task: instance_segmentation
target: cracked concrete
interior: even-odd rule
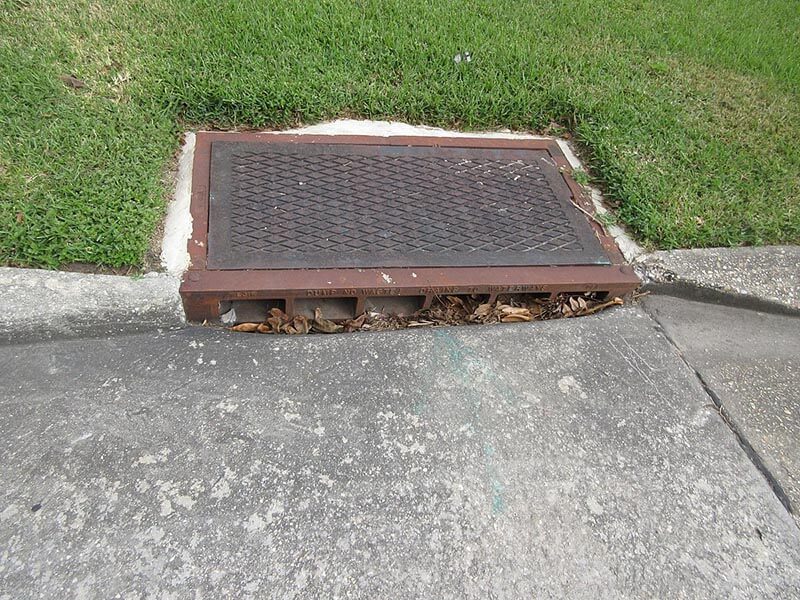
[[[692,372],[642,309],[631,306],[584,319],[529,324],[293,338],[254,336],[204,329],[1,347],[3,397],[0,401],[0,598],[68,597],[275,598],[357,597],[786,598],[800,595],[800,530],[744,453]]]
[[[799,524],[800,494],[800,318],[699,303],[665,296],[647,297],[646,306],[688,362],[697,372],[720,406],[724,416],[742,438],[745,446],[755,454],[754,459],[768,474],[778,495],[792,507]]]

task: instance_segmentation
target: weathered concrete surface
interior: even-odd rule
[[[0,342],[26,342],[47,339],[143,331],[156,328],[171,328],[184,326],[185,319],[178,291],[179,279],[167,275],[152,273],[139,278],[0,267]]]
[[[197,136],[192,132],[187,132],[184,136],[184,142],[178,160],[177,168],[175,174],[175,185],[172,199],[168,205],[163,227],[164,231],[162,240],[161,263],[166,272],[176,277],[180,278],[190,265],[190,258],[188,250],[188,242],[191,237],[193,220],[190,212],[191,199],[192,169]]]
[[[641,309],[628,308],[589,318],[549,323],[295,338],[247,335],[205,329],[2,348],[0,415],[0,584],[1,598],[75,597],[266,598],[788,598],[800,595],[800,532],[720,418],[695,377]]]
[[[800,318],[698,303],[661,296],[646,299],[646,305],[722,405],[723,411],[734,427],[753,449],[793,507],[796,518],[800,519],[800,398]]]
[[[768,246],[755,248],[723,248],[680,250],[652,253],[639,258],[637,264],[644,279],[649,280],[649,286],[659,291],[692,299],[710,301],[736,305],[747,308],[785,312],[800,311],[800,246]]]

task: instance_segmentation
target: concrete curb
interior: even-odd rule
[[[666,251],[656,252],[639,257],[633,265],[644,282],[643,289],[687,299],[779,314],[800,315],[800,246],[768,246],[756,248],[718,248]]]
[[[19,343],[51,339],[126,333],[163,328],[179,328],[186,325],[179,293],[179,279],[166,274],[150,273],[140,278],[0,267],[0,343]]]

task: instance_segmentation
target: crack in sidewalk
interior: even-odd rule
[[[796,517],[790,499],[777,479],[740,429],[728,414],[721,399],[707,382],[702,375],[686,358],[682,350],[670,335],[655,314],[642,303],[640,305],[647,315],[656,323],[658,330],[676,351],[681,360],[694,374],[706,394],[711,400],[716,412],[736,438],[738,443],[749,459],[766,481],[773,493],[791,517]],[[793,518],[795,525],[800,529],[800,524]]]

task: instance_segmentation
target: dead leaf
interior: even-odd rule
[[[236,325],[231,328],[233,331],[250,333],[254,332],[258,330],[259,324],[255,323],[242,323],[237,325]]]
[[[485,303],[478,306],[473,313],[476,316],[486,316],[492,312],[492,304],[488,303]]]
[[[624,303],[622,299],[618,297],[614,297],[612,300],[602,303],[596,305],[589,309],[585,313],[586,315],[593,314],[611,306],[619,305],[623,305]]]
[[[281,329],[283,325],[283,321],[277,317],[269,317],[266,322],[271,328],[274,333],[280,333]]]
[[[531,321],[531,316],[528,314],[507,314],[501,318],[501,322],[505,323],[518,322],[526,322]]]
[[[504,314],[513,315],[530,315],[529,309],[524,307],[520,307],[504,306],[501,310]]]
[[[272,307],[269,312],[272,317],[287,321],[290,320],[289,316],[278,307]]]
[[[298,333],[303,334],[308,334],[310,330],[310,325],[306,317],[302,315],[297,315],[292,321],[292,326]]]
[[[446,296],[447,300],[453,305],[457,305],[466,310],[466,307],[464,301],[460,297],[454,296]]]
[[[17,224],[21,224],[24,222],[25,218],[24,213],[21,212],[21,211],[16,213],[16,220]]]
[[[343,327],[323,317],[321,309],[317,307],[314,312],[314,320],[312,326],[313,330],[323,333],[336,333],[343,330]]]
[[[66,86],[75,89],[80,89],[86,87],[86,83],[73,75],[63,75],[59,78]]]
[[[436,325],[436,323],[432,321],[411,321],[407,323],[407,327],[411,328],[418,327],[422,327],[427,326]]]
[[[363,314],[356,318],[348,321],[344,324],[344,330],[347,332],[357,331],[363,327],[367,318],[367,313],[363,313]]]

